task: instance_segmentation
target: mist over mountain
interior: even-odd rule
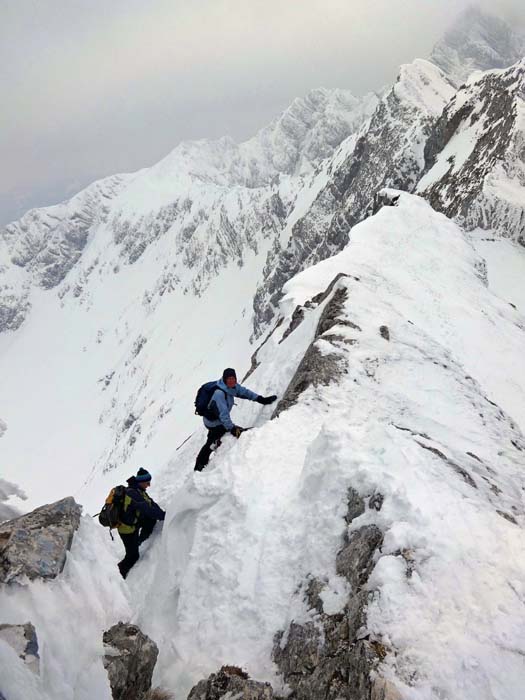
[[[525,331],[525,35],[498,18],[470,8],[425,57],[400,66],[394,83],[360,98],[343,89],[313,88],[254,136],[237,144],[231,137],[182,142],[154,166],[97,180],[61,204],[31,210],[0,230],[0,447],[2,459],[0,494],[0,699],[113,698],[106,671],[111,653],[101,635],[121,620],[135,624],[159,646],[153,682],[181,697],[216,699],[240,692],[244,697],[349,700],[520,699],[522,694],[524,567]],[[123,482],[141,466],[153,473],[152,492],[168,513],[124,583],[116,566],[122,548],[93,520],[111,487]],[[199,385],[219,378],[224,367],[236,367],[238,379],[258,394],[279,396],[273,408],[243,400],[233,409],[236,424],[255,428],[238,439],[227,434],[204,472],[193,472],[195,457],[207,435],[192,406]],[[36,511],[37,528],[15,515],[61,499],[55,511]],[[40,671],[26,642],[29,620],[39,641]],[[63,542],[63,569],[57,571],[56,541]],[[224,669],[241,666],[253,680]],[[85,508],[80,517],[71,496]]]

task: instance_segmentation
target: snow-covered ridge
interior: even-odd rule
[[[322,600],[332,613],[342,609],[348,589],[335,570],[336,555],[341,547],[347,488],[351,486],[364,498],[379,492],[384,498],[381,509],[369,508],[351,524],[350,534],[371,523],[380,528],[384,538],[367,588],[374,594],[368,608],[366,635],[388,651],[380,671],[407,697],[421,699],[438,695],[465,699],[490,697],[488,688],[498,685],[508,700],[521,698],[521,663],[522,627],[523,530],[525,515],[520,494],[525,485],[522,469],[525,387],[507,375],[508,364],[522,363],[523,317],[486,288],[479,259],[460,229],[419,199],[402,194],[398,207],[385,209],[355,228],[352,240],[343,252],[301,273],[288,284],[282,308],[285,318],[261,349],[248,385],[282,394],[312,341],[324,304],[304,306],[342,272],[338,285],[347,292],[340,320],[315,342],[320,363],[327,361],[329,377],[309,371],[310,383],[290,408],[237,442],[226,440],[203,474],[188,475],[190,460],[202,438],[201,433],[184,446],[168,469],[179,476],[162,497],[171,499],[170,516],[157,550],[151,552],[143,572],[131,578],[132,591],[143,601],[137,619],[161,647],[159,681],[181,692],[228,660],[235,659],[257,678],[277,682],[270,660],[275,630],[316,618],[295,591],[310,576],[326,582]],[[260,409],[242,404],[234,419],[242,425],[261,424]],[[296,306],[303,305],[304,320],[290,333],[286,333]]]
[[[282,684],[271,658],[275,632],[317,620],[301,593],[308,577],[321,581],[323,610],[332,616],[342,610],[351,591],[346,580],[336,571],[336,556],[342,546],[349,486],[368,504],[370,495],[377,498],[349,524],[349,537],[367,525],[379,528],[382,538],[367,585],[369,600],[361,635],[384,650],[378,672],[410,700],[425,700],[434,696],[489,700],[495,686],[507,700],[521,699],[524,615],[523,476],[525,393],[521,371],[510,377],[507,368],[523,365],[524,316],[487,288],[482,261],[459,227],[417,197],[401,193],[397,207],[387,207],[354,228],[351,241],[341,253],[307,269],[287,284],[281,308],[282,321],[257,354],[258,365],[246,384],[264,394],[275,391],[282,396],[312,346],[319,364],[292,404],[269,422],[270,409],[244,401],[234,411],[237,424],[257,426],[237,441],[227,436],[203,473],[192,472],[194,456],[204,437],[202,428],[176,453],[163,471],[154,470],[154,498],[169,509],[164,527],[129,576],[129,602],[115,566],[119,552],[108,549],[109,539],[92,522],[83,522],[61,580],[46,592],[37,583],[1,598],[0,613],[10,621],[20,610],[28,610],[44,641],[42,665],[65,670],[37,679],[22,675],[17,659],[0,650],[17,674],[13,699],[67,697],[73,687],[86,693],[95,686],[101,700],[108,698],[99,655],[102,628],[127,615],[160,645],[155,682],[183,697],[194,683],[226,663],[237,663],[259,680],[270,680],[279,692]],[[318,324],[332,297],[341,291],[338,315],[325,330]],[[60,608],[68,623],[57,639],[53,611]],[[317,297],[340,275],[328,296]],[[82,591],[82,608],[72,590]]]
[[[423,150],[432,126],[454,93],[454,89],[442,71],[428,61],[417,59],[413,63],[402,66],[394,86],[382,97],[370,119],[364,123],[358,134],[342,143],[327,169],[328,176],[323,188],[313,193],[315,197],[304,214],[285,228],[279,242],[271,251],[266,263],[264,280],[260,285],[255,298],[255,330],[259,334],[274,314],[284,283],[302,269],[342,249],[347,244],[349,229],[369,214],[373,198],[380,188],[387,186],[412,191],[415,187],[425,164]]]
[[[175,287],[188,267],[194,271],[186,288],[199,295],[212,278],[233,258],[242,266],[248,251],[257,251],[262,239],[279,234],[306,177],[311,179],[322,160],[328,158],[341,141],[358,128],[378,103],[375,94],[356,99],[349,91],[319,89],[294,102],[280,117],[250,140],[238,145],[231,138],[183,143],[156,165],[131,175],[117,176],[99,181],[61,205],[31,211],[0,233],[0,273],[3,277],[0,292],[0,331],[17,329],[31,306],[32,290],[36,285],[49,289],[59,284],[74,267],[83,282],[73,281],[68,288],[77,290],[85,284],[86,276],[99,267],[100,260],[80,260],[91,241],[97,249],[111,241],[118,244],[110,268],[134,263],[154,241],[169,233],[173,240],[172,250],[159,277]]]
[[[496,70],[472,77],[457,93],[446,107],[431,135],[425,153],[429,168],[417,186],[435,208],[455,218],[469,229],[479,227],[492,230],[497,234],[525,245],[525,166],[523,155],[525,144],[525,58],[506,70]]]

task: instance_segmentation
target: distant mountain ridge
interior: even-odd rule
[[[278,308],[288,279],[345,248],[353,226],[370,215],[377,191],[385,187],[423,194],[438,209],[468,227],[494,228],[494,233],[521,242],[524,218],[522,163],[522,64],[473,76],[464,88],[456,88],[455,79],[430,61],[418,59],[401,67],[395,84],[381,93],[358,98],[343,90],[313,90],[252,138],[238,145],[229,138],[181,144],[152,168],[100,180],[61,205],[33,210],[0,232],[0,368],[5,378],[2,396],[15,403],[44,385],[54,393],[59,385],[68,438],[85,447],[77,455],[80,473],[100,474],[147,456],[156,444],[161,462],[171,454],[172,442],[191,433],[194,384],[211,352],[218,362],[248,367],[254,341],[259,342],[280,319]],[[60,458],[64,436],[47,412],[44,392],[22,408],[19,420],[1,411],[10,428],[1,441],[14,465],[20,457],[15,446],[26,437],[16,433],[25,419],[34,427],[28,445],[39,454],[46,443],[53,461]],[[472,161],[456,172],[466,137],[472,136]],[[175,436],[167,416],[184,405],[190,406],[190,417],[177,413]],[[84,419],[69,424],[69,414],[83,411]],[[469,71],[477,57],[467,52]],[[494,52],[501,58],[499,38]]]
[[[482,71],[505,68],[515,63],[525,56],[525,29],[514,28],[498,17],[483,12],[477,6],[472,6],[463,13],[451,28],[435,46],[430,56],[430,60],[441,68],[458,87],[475,71]]]

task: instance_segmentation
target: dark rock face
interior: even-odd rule
[[[343,309],[347,296],[347,288],[339,275],[328,287],[332,295],[320,316],[313,341],[308,348],[282,398],[278,403],[271,417],[276,417],[283,411],[297,403],[298,397],[310,386],[328,385],[345,371],[344,361],[340,353],[334,344],[334,354],[323,353],[316,345],[316,341],[321,338],[332,344],[334,340],[345,340],[336,335],[328,333],[333,327],[339,325],[349,326],[349,321],[344,318]],[[324,293],[317,299],[311,299],[312,304],[319,303],[319,299],[325,300],[328,295]]]
[[[39,674],[39,647],[35,628],[30,622],[22,625],[0,624],[0,639],[9,644],[16,652],[32,672]]]
[[[30,308],[30,304],[27,298],[27,293],[25,290],[20,293],[4,293],[0,299],[0,332],[9,330],[14,331],[18,329],[24,320]]]
[[[374,552],[382,542],[382,532],[374,525],[366,525],[352,533],[349,541],[339,553],[336,562],[336,570],[338,574],[344,576],[349,582],[353,589],[358,589],[363,586],[367,580],[374,565],[373,556]]]
[[[218,700],[221,698],[235,698],[239,700],[271,700],[274,696],[271,684],[250,680],[247,674],[237,667],[231,666],[223,666],[218,673],[211,674],[207,680],[200,681],[191,691],[187,700]]]
[[[21,580],[26,576],[30,579],[42,578],[47,579],[56,577],[63,569],[66,559],[66,555],[71,546],[74,534],[80,524],[81,507],[69,496],[55,503],[43,506],[27,514],[0,524],[0,582],[7,583]]]
[[[498,183],[512,182],[515,189],[525,187],[523,164],[525,153],[525,134],[517,121],[518,113],[523,107],[525,91],[525,59],[503,72],[485,75],[475,82],[462,87],[447,106],[433,128],[425,148],[426,174],[418,188],[433,208],[456,220],[468,230],[478,227],[492,229],[525,245],[525,204],[518,196],[510,197],[500,190]],[[461,140],[467,137],[474,142],[467,158],[462,152]],[[459,143],[457,151],[454,146],[455,138]]]
[[[142,700],[151,687],[152,674],[158,657],[158,648],[154,641],[142,633],[137,626],[120,622],[104,632],[103,639],[106,653],[103,661],[104,667],[107,671],[114,700]]]
[[[312,621],[304,624],[291,623],[286,634],[279,632],[275,637],[273,658],[283,676],[284,680],[292,689],[292,697],[297,700],[317,700],[321,698],[332,700],[397,700],[395,688],[389,688],[384,680],[378,676],[372,677],[371,672],[377,667],[382,651],[381,646],[366,637],[366,606],[373,593],[363,589],[374,564],[374,556],[382,542],[382,532],[374,525],[367,525],[352,533],[337,557],[337,572],[346,577],[352,587],[352,592],[342,612],[331,615],[324,613],[321,594],[324,583],[315,579],[310,580],[305,592],[305,601],[317,613]],[[365,511],[364,499],[351,487],[348,494],[348,512],[345,519],[348,524]]]

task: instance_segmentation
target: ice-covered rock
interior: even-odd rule
[[[7,584],[16,581],[23,582],[25,578],[34,579],[38,578],[45,579],[55,578],[62,570],[66,561],[66,556],[80,521],[81,507],[69,496],[57,502],[43,506],[27,514],[0,524],[0,581]]]
[[[120,622],[104,632],[103,639],[105,654],[103,662],[109,678],[113,700],[143,700],[144,696],[151,687],[151,681],[158,654],[158,648],[154,641],[147,636],[135,625]]]
[[[234,666],[223,666],[218,672],[212,674],[206,679],[195,685],[188,696],[188,700],[217,700],[231,698],[235,698],[239,700],[270,700],[274,697],[272,688],[269,683],[251,680],[248,675],[239,668]]]
[[[0,624],[0,639],[10,645],[33,673],[39,673],[39,665],[40,663],[38,641],[36,631],[34,627],[30,622],[22,625],[6,624]]]
[[[364,589],[375,562],[375,554],[382,541],[382,533],[376,525],[371,524],[355,530],[349,539],[345,533],[344,546],[337,556],[336,571],[351,583],[350,593],[342,610],[334,615],[324,612],[322,593],[327,584],[311,578],[303,592],[306,606],[316,613],[313,621],[300,624],[292,622],[287,630],[276,635],[273,650],[273,657],[285,681],[293,690],[298,700],[314,700],[320,697],[334,699],[358,700],[373,698],[380,688],[379,679],[376,672],[382,653],[381,647],[366,640],[366,607],[373,594]],[[364,502],[355,489],[351,489],[346,520],[348,524],[364,513]]]

